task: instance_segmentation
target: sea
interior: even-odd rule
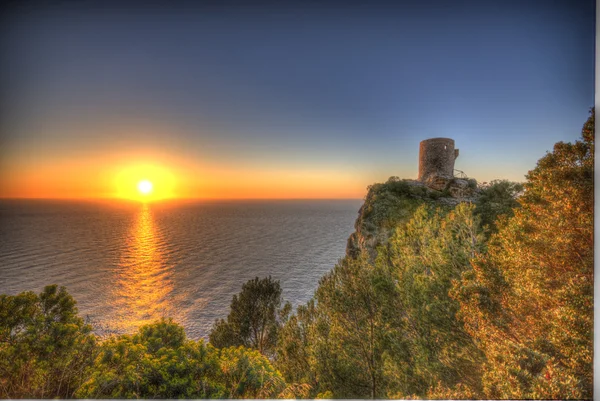
[[[256,277],[269,277],[281,283],[283,299],[295,306],[306,303],[313,295],[321,278],[344,256],[348,236],[353,232],[361,200],[319,200],[169,201],[146,203],[122,201],[0,200],[0,294],[15,295],[24,291],[40,292],[46,285],[55,284],[65,287],[76,300],[80,316],[90,323],[98,335],[133,333],[142,325],[156,321],[163,317],[172,319],[183,326],[189,339],[207,338],[216,319],[226,318],[233,295],[239,293],[245,282]]]

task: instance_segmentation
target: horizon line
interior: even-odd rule
[[[96,197],[17,197],[0,197],[0,200],[61,200],[78,201],[76,200],[85,201],[124,201],[131,202],[148,203],[168,201],[203,201],[201,200],[210,201],[214,200],[225,201],[223,200],[232,201],[257,200],[280,200],[278,201],[293,200],[364,200],[364,198],[351,198],[347,197],[339,198],[328,197],[318,198],[216,198],[209,197],[201,198],[167,198],[148,200],[122,198]]]

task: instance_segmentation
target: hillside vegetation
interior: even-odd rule
[[[478,186],[470,180],[464,197],[450,196],[449,191],[435,191],[411,180],[392,179],[370,187],[343,259],[322,278],[311,300],[293,310],[281,297],[280,283],[270,277],[249,281],[233,299],[228,317],[216,321],[208,342],[188,340],[182,327],[168,319],[141,327],[137,333],[99,339],[78,315],[73,298],[62,288],[50,285],[39,295],[29,292],[14,296],[0,295],[0,396],[7,398],[278,398],[334,398],[573,399],[592,398],[593,350],[593,239],[594,113],[593,108],[578,142],[556,144],[527,175],[525,184],[498,181]]]

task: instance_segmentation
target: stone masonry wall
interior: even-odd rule
[[[437,177],[451,179],[453,176],[455,159],[458,157],[458,149],[454,149],[455,143],[453,139],[447,138],[432,138],[420,142],[419,159],[419,173],[418,180],[425,183]]]

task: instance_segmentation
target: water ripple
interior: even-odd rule
[[[239,292],[244,282],[257,276],[262,277],[269,275],[281,281],[284,298],[296,305],[306,302],[313,294],[322,275],[331,269],[344,254],[347,237],[352,232],[360,201],[335,201],[175,202],[144,205],[128,203],[47,201],[13,201],[1,200],[0,205],[0,293],[13,294],[29,290],[40,291],[44,285],[54,283],[65,286],[78,302],[80,313],[103,327],[108,327],[118,332],[131,332],[140,325],[168,315],[182,324],[191,338],[206,337],[215,319],[226,317],[232,296]]]

